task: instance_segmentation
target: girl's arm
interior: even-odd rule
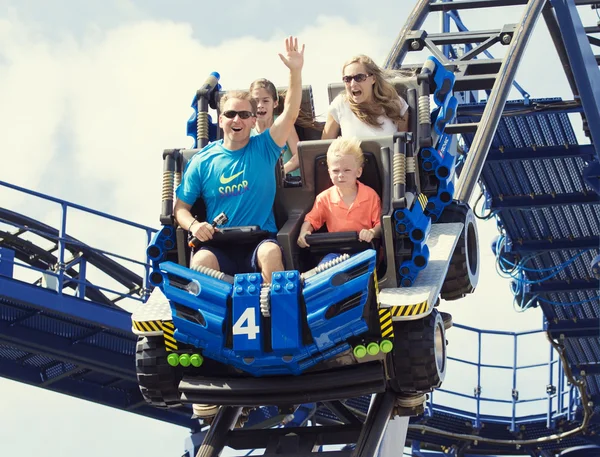
[[[293,128],[288,137],[287,144],[290,149],[292,156],[290,160],[284,164],[284,171],[286,174],[296,170],[299,168],[299,161],[298,150],[297,146],[299,141],[299,137],[298,136],[295,128]]]

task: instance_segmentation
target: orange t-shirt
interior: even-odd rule
[[[313,226],[314,230],[318,230],[325,223],[329,232],[355,231],[359,232],[363,229],[371,229],[380,224],[381,203],[378,195],[372,188],[357,181],[358,187],[357,194],[354,201],[348,209],[340,195],[337,188],[333,186],[322,192],[316,197],[314,205],[311,211],[306,215],[305,220]]]

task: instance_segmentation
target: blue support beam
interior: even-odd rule
[[[598,249],[600,245],[600,236],[593,236],[589,237],[586,237],[571,239],[531,240],[515,240],[514,239],[509,249],[507,245],[507,252],[524,253],[547,251],[572,250]]]
[[[109,389],[104,386],[79,379],[71,379],[65,378],[51,386],[49,390],[107,406],[123,410],[128,410],[137,414],[196,430],[199,426],[198,420],[191,420],[191,410],[186,409],[172,410],[163,410],[147,405],[142,397],[137,384],[130,383],[123,388],[115,389]],[[0,374],[8,379],[38,387],[42,379],[38,368],[30,365],[18,365],[0,357]]]
[[[559,293],[592,290],[600,290],[600,280],[593,280],[573,279],[568,281],[558,281],[560,280],[545,281],[539,284],[531,284],[529,287],[528,293],[532,294],[549,293]]]
[[[526,209],[558,206],[577,205],[596,204],[600,203],[600,195],[594,193],[590,193],[574,192],[576,193],[554,194],[535,194],[523,196],[521,195],[510,195],[496,196],[492,198],[490,209],[494,210],[509,209]]]
[[[579,157],[587,161],[592,160],[595,156],[595,148],[591,145],[569,145],[568,147],[562,146],[555,146],[531,148],[532,147],[516,148],[506,148],[502,150],[495,149],[491,149],[486,160],[487,163],[494,162],[501,162],[531,160],[560,159],[567,158],[575,158]]]
[[[122,378],[137,383],[133,353],[135,342],[132,333],[131,350],[131,356],[84,343],[75,344],[68,338],[17,325],[12,325],[10,321],[0,321],[0,342],[27,352],[45,355],[51,359],[68,362],[78,366]]]
[[[23,303],[23,298],[28,297],[25,305],[52,312],[70,319],[77,319],[89,324],[131,335],[131,319],[129,313],[116,307],[110,307],[70,296],[56,293],[55,291],[8,278],[0,276],[0,301],[4,297],[10,301]]]
[[[592,364],[578,364],[572,366],[573,372],[582,376],[584,375],[589,376],[595,376],[600,375],[600,363],[596,363]]]
[[[594,318],[592,319],[562,320],[558,321],[551,321],[546,323],[546,328],[552,337],[552,338],[559,339],[561,335],[567,338],[574,338],[597,337],[600,335],[600,318]]]
[[[574,0],[551,0],[566,50],[570,65],[584,111],[593,145],[597,147],[600,143],[600,72],[593,51],[591,47]],[[598,159],[598,151],[596,151],[596,159]]]

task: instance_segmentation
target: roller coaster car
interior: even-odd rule
[[[312,206],[316,195],[331,185],[325,164],[329,140],[300,141],[299,148],[302,186],[287,186],[280,166],[276,171],[278,187],[274,209],[279,229],[277,239],[283,248],[286,271],[273,273],[270,286],[263,286],[260,273],[239,274],[232,277],[206,269],[195,271],[187,267],[190,254],[184,231],[171,223],[173,177],[198,150],[167,151],[163,189],[163,225],[146,250],[152,263],[150,283],[156,286],[148,302],[132,315],[133,331],[139,335],[136,357],[138,380],[146,401],[158,407],[174,407],[186,402],[242,406],[283,405],[347,398],[391,389],[402,394],[420,394],[441,386],[446,370],[446,329],[452,321],[434,308],[440,298],[456,299],[474,291],[478,276],[478,237],[472,212],[466,204],[451,200],[456,156],[453,137],[443,132],[446,123],[453,119],[457,101],[452,95],[453,76],[431,58],[419,74],[396,81],[396,87],[410,106],[411,132],[363,140],[362,147],[366,160],[361,179],[381,196],[383,234],[379,247],[358,242],[356,233],[316,233],[309,239],[310,249],[301,249],[295,244],[305,214]],[[214,243],[243,243],[265,235],[256,227],[226,228]],[[337,252],[344,255],[331,263],[316,267],[322,253]],[[344,88],[340,83],[329,86],[330,100]],[[304,88],[304,101],[312,105],[310,88]],[[430,93],[438,108],[430,117]],[[202,213],[201,201],[191,211]]]

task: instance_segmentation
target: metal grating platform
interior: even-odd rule
[[[90,307],[95,304],[85,300],[66,296],[60,296],[53,291],[0,276],[0,372],[4,377],[53,391],[168,422],[195,430],[199,428],[199,421],[191,419],[191,409],[187,407],[165,411],[147,405],[140,392],[135,373],[134,356],[137,337],[130,332],[121,330],[130,327],[130,316],[126,311],[111,309],[111,320],[104,323],[87,321],[53,311],[49,308],[60,309],[62,300],[76,300],[81,308]],[[46,302],[41,304],[25,303],[18,299],[23,288],[34,289],[36,297],[44,297]]]
[[[537,295],[547,321],[559,331],[567,324],[575,327],[566,334],[567,357],[574,368],[597,363],[600,358],[599,324],[600,312],[598,281],[591,276],[591,261],[600,251],[600,197],[583,181],[583,170],[586,164],[595,154],[593,146],[578,144],[567,113],[577,110],[567,106],[559,99],[530,100],[529,107],[522,102],[508,102],[501,120],[480,179],[486,191],[487,208],[496,213],[511,245],[509,249],[518,256],[530,258],[528,265],[534,271],[527,271],[526,280],[542,282],[530,286],[529,296]],[[461,123],[478,121],[484,104],[461,105],[457,117]],[[600,373],[590,374],[588,369],[588,388],[592,396],[599,394]],[[587,332],[594,336],[582,336],[578,330],[580,321],[585,319]],[[468,149],[473,138],[472,133],[463,136]],[[564,270],[556,269],[563,264]]]

